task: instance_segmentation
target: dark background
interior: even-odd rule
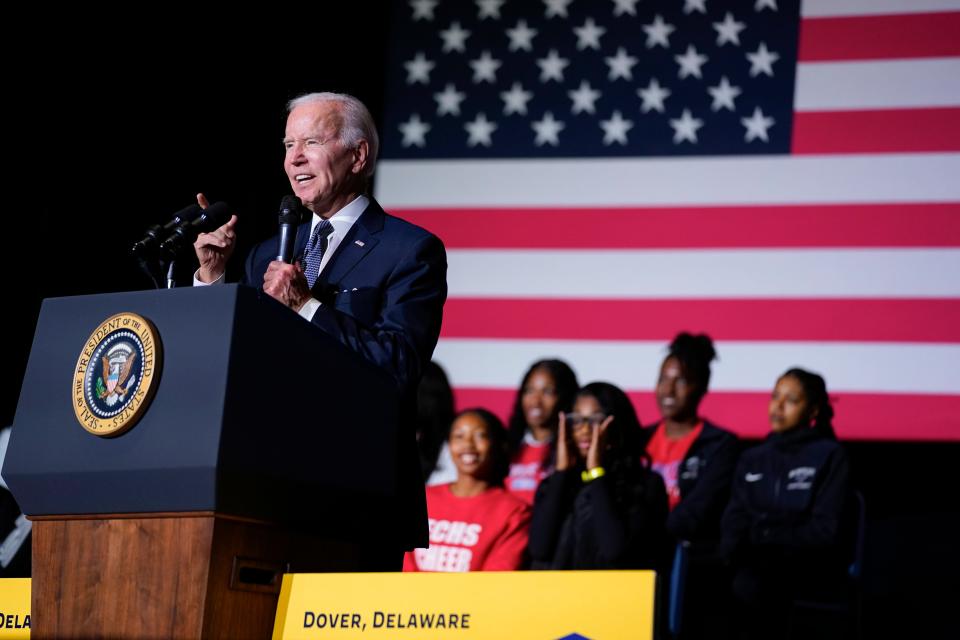
[[[151,284],[126,257],[128,248],[147,226],[192,203],[198,190],[231,204],[240,217],[238,255],[274,231],[279,200],[290,191],[281,167],[285,101],[304,92],[322,90],[350,92],[364,101],[381,123],[387,37],[391,35],[386,1],[291,5],[288,13],[200,16],[190,12],[172,13],[169,5],[137,6],[137,18],[118,9],[102,15],[50,9],[48,15],[23,15],[7,20],[4,49],[8,132],[4,157],[3,271],[7,284],[2,334],[5,356],[0,403],[0,425],[11,424],[41,299],[51,297],[148,288]],[[960,595],[957,546],[960,539],[957,443],[849,442],[856,483],[866,496],[869,523],[865,572],[867,637],[882,634],[957,638],[957,616],[951,611]]]

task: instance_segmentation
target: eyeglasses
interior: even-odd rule
[[[596,413],[588,415],[583,415],[571,412],[565,414],[565,419],[567,424],[573,427],[578,427],[585,424],[588,424],[592,426],[599,426],[607,417],[607,415],[603,413]]]

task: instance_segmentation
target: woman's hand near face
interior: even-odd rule
[[[592,425],[592,437],[590,446],[587,453],[586,469],[589,470],[602,466],[601,459],[606,431],[614,419],[614,415],[608,415],[599,425],[595,424]]]
[[[564,471],[571,467],[573,461],[570,452],[571,448],[569,447],[567,434],[566,415],[561,412],[558,418],[559,422],[558,427],[556,453],[556,471]]]

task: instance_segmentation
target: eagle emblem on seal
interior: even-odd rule
[[[101,374],[96,383],[97,398],[103,400],[108,406],[112,406],[117,402],[123,400],[136,381],[136,375],[131,375],[137,359],[137,353],[129,344],[121,343],[111,348],[101,359]]]

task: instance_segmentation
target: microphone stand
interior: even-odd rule
[[[175,260],[171,260],[168,266],[166,280],[167,278],[167,289],[172,289],[176,287],[175,277],[174,276],[175,264]]]
[[[142,256],[137,255],[137,260],[138,264],[141,269],[149,278],[155,289],[161,289],[163,288],[154,266],[146,259]]]

